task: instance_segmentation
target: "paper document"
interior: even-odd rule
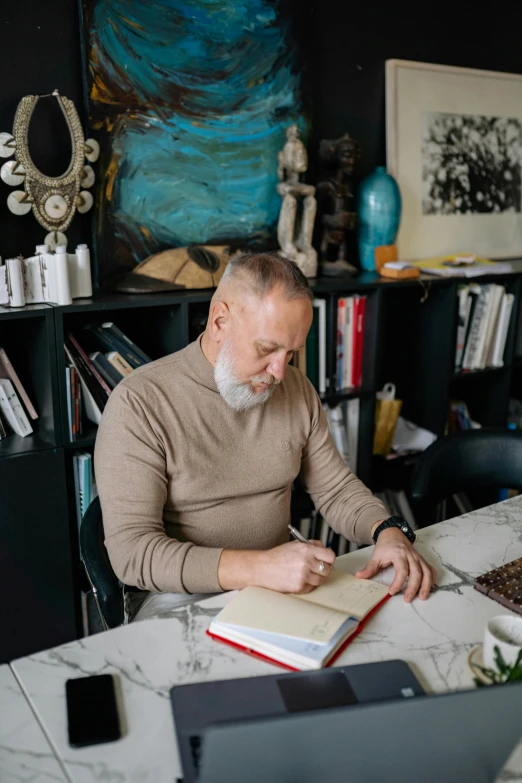
[[[400,416],[399,416],[395,430],[392,444],[392,448],[397,452],[406,451],[423,451],[437,439],[435,434],[430,431],[416,425]]]
[[[323,584],[310,593],[294,596],[306,602],[341,611],[360,620],[379,602],[388,594],[388,587],[372,581],[358,578],[353,575],[335,571],[331,572]]]

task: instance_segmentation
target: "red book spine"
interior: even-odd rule
[[[362,370],[363,352],[364,332],[366,301],[366,297],[359,297],[356,321],[356,353],[355,376],[355,386],[360,387],[362,384]]]
[[[272,658],[243,645],[231,641],[208,631],[207,629],[206,634],[214,640],[228,645],[247,654],[264,661],[292,671],[300,671],[297,667],[293,667],[276,659]],[[346,648],[361,631],[368,621],[376,612],[392,595],[387,594],[359,624],[355,631],[351,634],[326,663],[324,668],[332,666]]]
[[[90,369],[92,373],[103,389],[107,394],[109,396],[112,390],[105,381],[99,373],[83,349],[73,335],[69,333],[68,338],[74,346],[86,364]]]
[[[357,347],[358,349],[357,330],[358,316],[359,310],[360,296],[354,296],[352,330],[352,356],[350,372],[350,386],[354,387],[358,386],[357,381],[356,366],[357,368]]]

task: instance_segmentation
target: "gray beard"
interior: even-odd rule
[[[251,382],[240,382],[235,376],[232,353],[228,340],[219,352],[214,369],[214,376],[217,388],[226,403],[235,411],[245,411],[257,405],[265,403],[272,395],[279,381],[272,379],[272,385],[262,392],[256,392],[252,389]],[[256,376],[251,380],[255,382],[266,382],[268,376]]]

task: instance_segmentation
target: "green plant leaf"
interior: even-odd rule
[[[502,674],[506,674],[508,670],[508,667],[504,660],[502,653],[499,647],[496,644],[494,647],[494,655],[495,661],[498,671]]]

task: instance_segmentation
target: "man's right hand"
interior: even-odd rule
[[[311,541],[312,546],[298,542],[290,542],[266,551],[246,551],[224,550],[219,563],[218,576],[219,582],[223,590],[240,589],[248,585],[259,586],[285,593],[308,593],[323,583],[335,560],[335,555],[332,550],[324,547],[320,541]],[[325,565],[323,573],[319,570],[322,561]]]

